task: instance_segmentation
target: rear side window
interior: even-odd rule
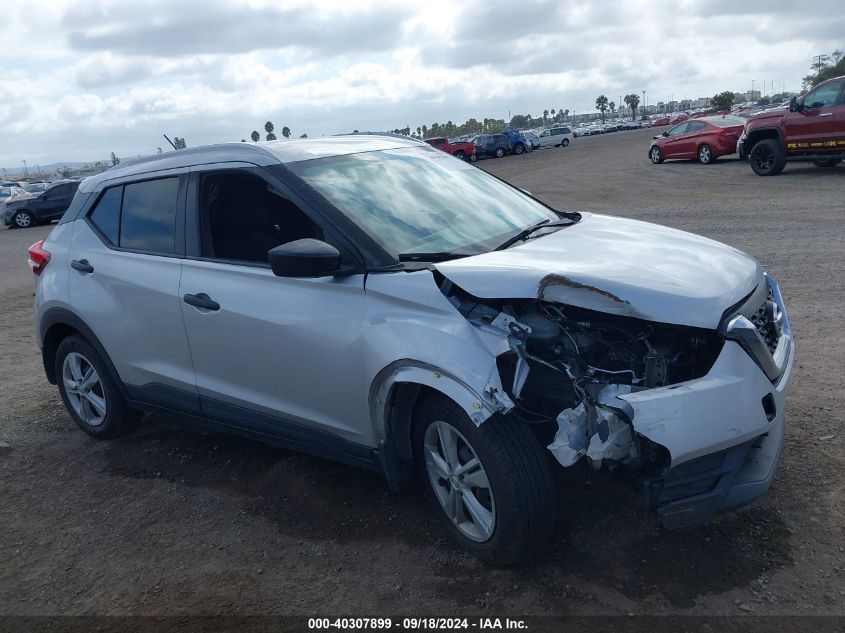
[[[120,247],[151,252],[169,254],[175,253],[175,238],[178,185],[179,179],[175,177],[125,185],[124,189],[120,228]]]
[[[121,200],[123,187],[113,187],[108,189],[104,192],[90,216],[90,220],[109,241],[114,245],[118,245],[119,235],[119,227]]]

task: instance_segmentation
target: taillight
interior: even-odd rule
[[[43,272],[50,260],[52,254],[43,248],[44,239],[42,239],[30,246],[28,250],[29,257],[28,262],[34,275],[38,276]]]

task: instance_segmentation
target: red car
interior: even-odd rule
[[[670,125],[670,116],[662,116],[657,118],[652,121],[652,127]]]
[[[713,116],[685,121],[654,137],[647,155],[655,165],[661,163],[666,159],[696,159],[703,164],[710,164],[718,157],[735,153],[738,140],[744,128],[745,120],[738,117],[726,116]]]

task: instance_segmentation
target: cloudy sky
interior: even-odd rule
[[[99,159],[151,153],[165,144],[161,133],[185,137],[189,146],[242,139],[269,120],[290,127],[294,136],[331,134],[358,129],[385,129],[485,117],[506,118],[509,113],[538,113],[555,107],[583,113],[602,92],[615,102],[621,94],[646,90],[648,102],[710,95],[726,89],[739,91],[771,81],[797,91],[814,55],[845,47],[845,0],[415,0],[406,2],[337,0],[3,0],[0,42],[0,162],[1,166]]]

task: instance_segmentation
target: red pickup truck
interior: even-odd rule
[[[748,118],[738,148],[740,156],[747,155],[753,171],[762,176],[776,175],[782,171],[788,161],[811,161],[819,167],[828,168],[834,167],[845,158],[845,76],[840,76],[820,83],[802,97],[793,97],[788,108],[765,111]]]
[[[448,138],[444,137],[432,137],[424,141],[436,148],[451,154],[463,160],[468,160],[475,161],[477,157],[475,153],[475,145],[470,142],[450,142]]]

